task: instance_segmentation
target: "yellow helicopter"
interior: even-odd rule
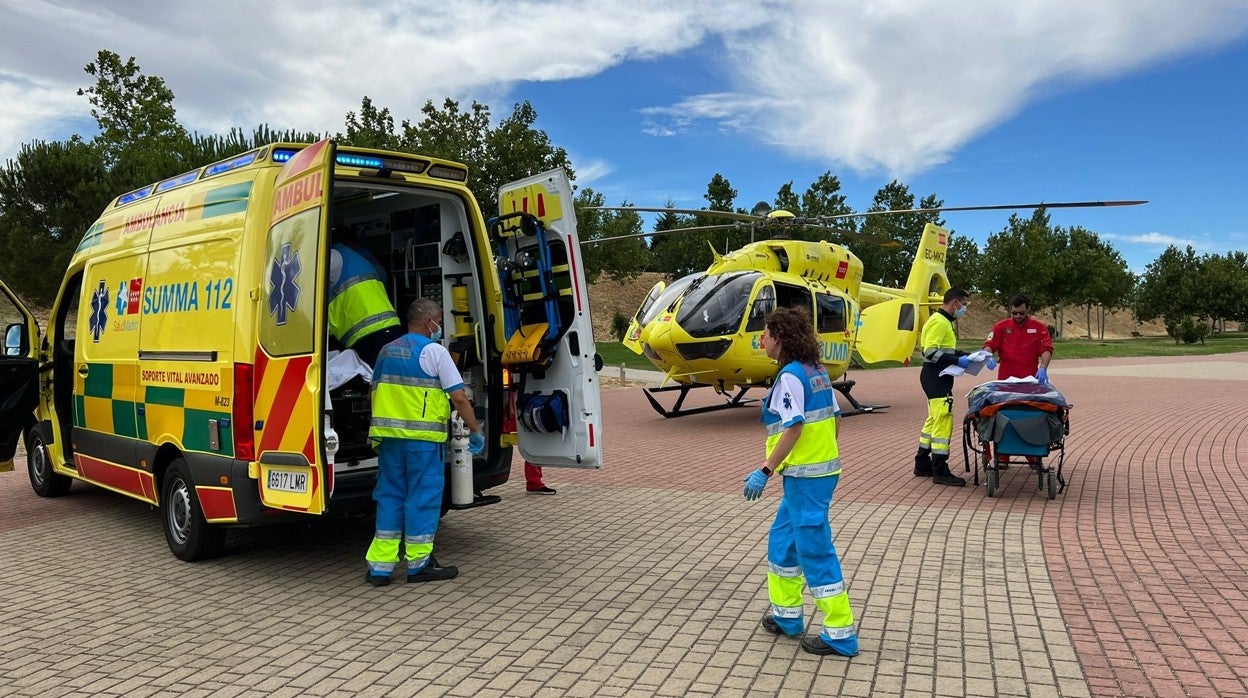
[[[862,404],[850,394],[855,381],[844,378],[855,353],[866,363],[893,361],[908,365],[919,338],[921,328],[950,285],[945,272],[950,233],[937,225],[926,223],[904,288],[892,288],[863,282],[863,263],[848,247],[830,242],[784,239],[785,228],[812,227],[877,244],[896,246],[895,242],[827,226],[835,219],[905,213],[1136,205],[1145,201],[1112,201],[949,207],[878,211],[803,219],[785,210],[769,211],[763,202],[750,214],[709,210],[632,207],[583,207],[588,210],[672,213],[726,218],[731,224],[691,227],[583,241],[585,245],[629,238],[749,226],[753,229],[781,231],[777,238],[753,242],[724,255],[717,254],[706,271],[655,284],[632,318],[622,344],[645,357],[666,374],[661,386],[643,389],[653,409],[668,418],[741,406],[750,388],[771,386],[778,368],[760,346],[766,316],[778,307],[802,306],[810,309],[821,345],[822,359],[835,388],[853,407],[843,415],[879,410],[888,406]],[[696,388],[710,388],[726,399],[722,404],[684,408],[685,398]],[[679,391],[673,408],[665,408],[655,397],[657,393]]]

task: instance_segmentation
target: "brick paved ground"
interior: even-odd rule
[[[43,500],[32,495],[22,467],[0,478],[0,694],[260,694],[590,695],[1248,695],[1248,568],[1244,464],[1248,459],[1248,353],[1204,358],[1057,361],[1052,378],[1075,405],[1065,467],[1070,489],[1049,502],[1022,467],[1007,472],[998,499],[978,488],[944,489],[908,475],[924,405],[913,368],[855,374],[859,398],[893,407],[844,421],[841,444],[847,467],[831,517],[860,627],[863,653],[851,660],[812,657],[756,627],[765,609],[765,535],[779,492],[774,482],[762,502],[744,503],[739,483],[762,454],[755,407],[666,421],[653,413],[636,388],[604,391],[606,467],[602,472],[547,470],[556,497],[525,496],[518,466],[500,505],[448,515],[437,540],[440,558],[462,569],[454,582],[373,589],[359,580],[371,527],[369,520],[318,520],[305,525],[232,531],[222,559],[189,565],[170,556],[154,509],[81,484],[63,499]]]

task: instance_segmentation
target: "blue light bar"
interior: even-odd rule
[[[152,193],[153,186],[149,185],[147,187],[124,194],[118,199],[118,206],[130,203],[146,197]]]
[[[338,153],[335,159],[336,164],[355,167],[381,169],[384,165],[382,159],[376,157],[352,154]]]
[[[157,193],[183,185],[193,181],[198,177],[199,171],[197,170],[179,176],[162,181],[155,187]]]
[[[251,151],[235,158],[217,163],[208,167],[205,172],[205,177],[209,177],[248,165],[255,161],[259,151]]]
[[[273,163],[284,163],[290,160],[298,150],[293,149],[274,149],[272,156]]]

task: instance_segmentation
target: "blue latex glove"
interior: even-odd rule
[[[484,434],[480,432],[472,432],[469,436],[469,444],[468,449],[471,454],[476,455],[483,453],[486,446]]]
[[[751,501],[760,498],[768,481],[768,477],[763,473],[761,469],[756,469],[748,475],[745,479],[744,495],[745,499]]]
[[[991,356],[986,361],[986,367],[990,370],[995,370],[998,364]]]
[[[1040,367],[1037,372],[1036,375],[1037,380],[1041,383],[1048,383],[1048,379],[1047,368],[1043,367]]]
[[[957,365],[964,369],[968,368],[971,362],[969,356],[962,356],[957,359]]]

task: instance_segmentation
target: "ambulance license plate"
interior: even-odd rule
[[[302,472],[296,472],[280,470],[270,470],[268,476],[268,489],[278,491],[297,493],[307,493],[307,474]]]

